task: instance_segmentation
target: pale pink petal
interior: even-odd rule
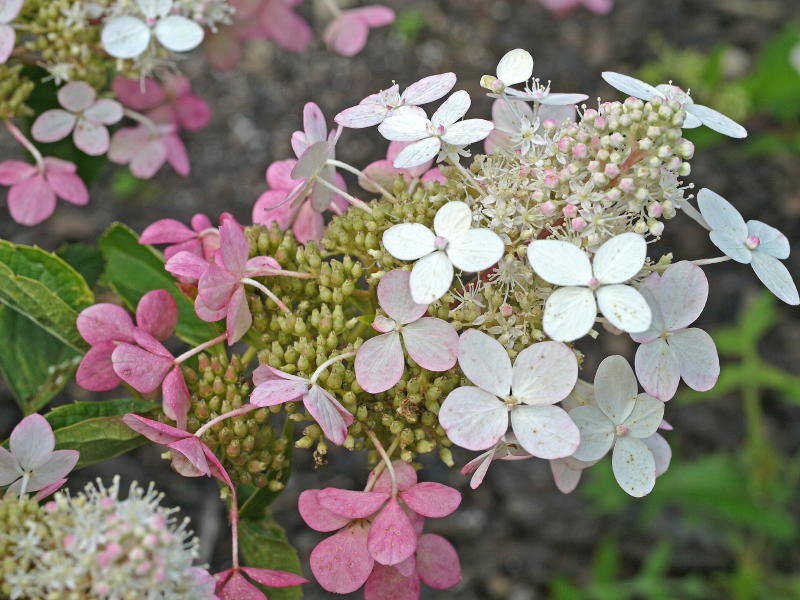
[[[263,364],[255,369],[252,376],[253,382],[256,386],[268,381],[286,380],[305,383],[307,385],[309,384],[308,380],[302,377],[290,374],[265,364]]]
[[[391,498],[385,507],[373,521],[368,535],[367,544],[371,556],[379,563],[390,566],[395,565],[405,560],[415,552],[417,536],[412,525],[403,509],[395,498]]]
[[[665,329],[671,331],[685,328],[697,319],[704,308],[708,295],[708,281],[701,268],[688,261],[682,261],[669,266],[662,276],[658,290],[659,307],[662,315]]]
[[[407,104],[416,105],[422,105],[440,99],[452,89],[456,82],[456,76],[453,72],[449,72],[426,77],[412,84],[403,92],[402,97]]]
[[[420,594],[420,582],[413,563],[413,558],[409,558],[403,564],[410,563],[410,572],[405,574],[396,566],[386,566],[379,563],[375,565],[364,587],[364,600],[419,600]]]
[[[82,337],[91,345],[112,340],[117,341],[133,341],[134,325],[129,313],[120,306],[109,303],[99,303],[85,309],[79,313],[76,323],[77,328]]]
[[[424,315],[428,305],[415,303],[411,295],[409,281],[411,272],[399,269],[395,269],[383,275],[378,285],[377,292],[378,301],[381,307],[392,319],[401,324],[406,324],[415,321]]]
[[[123,416],[122,420],[128,427],[152,441],[159,444],[165,445],[186,437],[192,435],[187,432],[163,423],[149,419],[133,413],[130,413]]]
[[[395,473],[398,489],[401,492],[408,489],[417,483],[417,477],[416,470],[409,464],[403,461],[396,460],[392,463]],[[387,470],[383,470],[379,476],[373,488],[374,492],[391,493],[392,487],[391,478]],[[374,478],[374,471],[370,473],[368,480],[370,483]]]
[[[89,195],[87,187],[79,175],[63,170],[55,170],[47,168],[45,175],[48,183],[57,196],[70,203],[77,205],[86,205],[89,200]]]
[[[188,131],[198,131],[204,128],[210,120],[211,116],[211,111],[207,102],[195,94],[189,93],[184,93],[178,98],[173,107],[176,113],[180,127]]]
[[[470,483],[471,490],[477,489],[482,483],[495,456],[497,448],[495,447],[465,464],[459,472],[463,475],[473,474]]]
[[[173,244],[180,243],[195,239],[197,237],[197,233],[179,221],[172,219],[161,219],[148,226],[142,233],[138,241],[143,244]]]
[[[243,286],[238,279],[242,276],[240,270],[237,277],[216,263],[210,263],[200,277],[198,287],[198,296],[211,310],[217,310],[228,304],[228,303],[236,289]],[[242,267],[245,265],[243,260]]]
[[[286,159],[272,162],[267,169],[265,177],[268,185],[272,188],[278,190],[291,190],[299,181],[291,178],[291,173],[297,163],[297,160],[291,159]]]
[[[471,450],[482,450],[492,447],[508,430],[508,412],[506,406],[495,396],[477,387],[461,387],[454,390],[449,394],[440,408],[439,421],[447,433],[449,439],[459,446]]]
[[[268,190],[261,195],[256,202],[253,208],[252,215],[252,219],[254,223],[269,226],[275,221],[281,230],[286,231],[295,219],[296,208],[288,201],[288,191],[281,189],[279,190]]]
[[[195,470],[205,476],[212,476],[204,450],[204,445],[198,438],[192,435],[187,435],[186,437],[167,444],[167,448],[179,454],[188,461]]]
[[[163,401],[162,406],[166,416],[176,422],[178,429],[185,429],[188,412],[191,406],[191,397],[184,379],[180,365],[176,365],[166,376],[163,381],[162,388]]]
[[[459,340],[458,363],[467,378],[474,384],[496,396],[504,397],[510,394],[512,381],[512,368],[511,361],[506,350],[497,340],[477,329],[468,329],[462,333]]]
[[[48,143],[57,141],[65,138],[72,131],[77,119],[75,115],[70,112],[59,109],[53,109],[44,112],[35,120],[31,130],[31,135],[36,141]]]
[[[15,30],[10,26],[4,23],[0,22],[0,65],[5,64],[11,55],[15,47],[16,39]]]
[[[668,469],[671,461],[672,453],[671,449],[664,437],[657,433],[642,440],[647,446],[653,455],[655,460],[656,470],[655,475],[658,477],[665,473]]]
[[[13,185],[8,192],[8,209],[14,221],[23,225],[36,225],[47,219],[54,212],[56,203],[56,195],[51,186],[41,175],[37,175]]]
[[[569,412],[569,416],[579,429],[580,435],[580,444],[573,456],[577,459],[583,461],[591,461],[600,459],[607,453],[614,443],[615,437],[614,425],[605,414],[598,407],[586,405],[575,408]]]
[[[116,345],[113,341],[105,341],[94,345],[84,356],[76,372],[76,382],[82,387],[90,391],[106,391],[117,387],[122,382],[113,369],[113,365],[111,357]]]
[[[24,474],[16,458],[7,450],[0,445],[0,487],[7,486],[23,476]]]
[[[564,459],[555,459],[549,461],[552,473],[556,486],[562,493],[567,494],[571,493],[577,487],[582,475],[582,470],[578,469],[573,469],[568,461]]]
[[[167,160],[168,150],[164,138],[150,139],[138,150],[132,158],[129,165],[132,174],[141,179],[148,179],[154,176]],[[112,144],[110,151],[113,150],[113,139]],[[109,157],[113,161],[110,152]]]
[[[9,160],[0,162],[0,185],[10,186],[19,183],[36,175],[38,172],[37,166],[21,161]]]
[[[50,484],[41,488],[33,497],[34,501],[39,502],[44,499],[50,496],[67,483],[67,477],[57,480]]]
[[[211,264],[196,254],[185,251],[181,251],[170,257],[165,266],[166,270],[177,277],[181,277],[199,280]]]
[[[138,79],[128,79],[117,76],[112,83],[112,89],[120,101],[127,106],[138,111],[146,111],[162,103],[166,100],[166,93],[162,85],[154,79],[149,77],[145,78],[143,83]]]
[[[401,500],[413,511],[425,517],[432,518],[442,518],[451,514],[459,507],[461,500],[461,494],[453,488],[436,482],[421,482],[400,493]]]
[[[274,258],[266,256],[259,256],[249,259],[245,264],[245,274],[250,277],[274,275],[280,271],[281,271],[281,266]]]
[[[349,523],[350,519],[343,517],[332,512],[323,507],[319,502],[318,495],[321,490],[312,489],[301,492],[298,501],[298,510],[301,516],[308,526],[317,531],[324,532],[336,531]]]
[[[244,286],[239,285],[234,291],[227,306],[226,315],[226,327],[228,344],[231,345],[240,340],[247,332],[252,324],[252,315],[246,298]]]
[[[164,137],[163,141],[167,151],[167,159],[170,165],[181,176],[188,176],[190,172],[190,164],[187,149],[178,135],[173,134]]]
[[[363,103],[344,110],[337,114],[334,119],[336,123],[349,128],[365,128],[377,125],[381,123],[388,113],[388,109],[382,103],[374,102]]]
[[[663,419],[664,413],[664,402],[653,397],[643,393],[638,395],[634,408],[629,416],[623,423],[628,435],[637,438],[645,438],[655,434]]]
[[[109,160],[117,164],[127,164],[147,145],[149,138],[149,133],[146,128],[142,126],[118,129],[112,137],[108,154]]]
[[[272,0],[263,5],[260,15],[260,22],[271,39],[287,50],[294,52],[303,52],[312,41],[312,33],[309,25],[284,2]]]
[[[514,363],[512,389],[515,397],[528,405],[553,404],[566,398],[574,388],[578,377],[578,364],[574,352],[565,344],[558,342],[540,342],[531,346],[519,353]]]
[[[59,102],[63,108],[74,113],[86,110],[94,103],[96,97],[96,93],[94,88],[85,82],[81,81],[74,81],[66,84],[58,90],[57,94]]]
[[[308,390],[308,383],[303,380],[296,380],[274,379],[267,381],[263,381],[257,384],[250,398],[250,403],[259,406],[271,406],[298,399],[304,395]]]
[[[675,333],[670,337],[668,342],[677,357],[681,376],[689,387],[698,391],[706,391],[711,389],[716,383],[720,373],[719,357],[713,339],[704,331],[694,327]]]
[[[327,591],[339,594],[351,593],[357,590],[365,583],[373,568],[374,560],[367,549],[368,530],[366,526],[356,523],[344,529],[319,543],[310,554],[310,564],[312,572],[318,583]]]
[[[402,330],[402,338],[409,356],[419,365],[425,369],[437,372],[447,371],[455,365],[457,359],[459,344],[459,337],[452,325],[440,319],[427,317],[418,320],[405,326]]]
[[[400,341],[400,335],[396,332],[389,332],[369,339],[358,349],[354,363],[356,378],[360,386],[368,393],[379,393],[390,389],[400,380],[405,368],[404,355]]]
[[[162,341],[169,337],[174,331],[178,321],[178,310],[176,302],[170,293],[163,289],[147,292],[139,301],[136,311],[136,321],[138,326],[146,331],[158,340]]]
[[[303,118],[304,130],[309,146],[318,142],[327,140],[328,131],[325,117],[318,105],[312,102],[305,103],[303,111]]]
[[[88,155],[93,156],[99,156],[106,153],[109,149],[110,141],[108,130],[104,125],[95,123],[86,119],[80,119],[77,123],[73,137],[76,147]]]
[[[51,426],[42,415],[35,413],[22,419],[13,429],[9,439],[9,449],[23,471],[32,471],[45,463],[53,452],[55,445],[55,437]],[[63,477],[66,473],[59,476]]]
[[[461,579],[461,571],[459,557],[453,546],[444,538],[435,534],[423,534],[417,541],[416,564],[420,579],[428,586],[435,589],[446,589],[457,585]]]
[[[612,355],[604,359],[599,365],[595,376],[594,385],[595,398],[599,407],[611,420],[615,424],[620,424],[626,419],[633,409],[638,390],[637,380],[631,368],[626,359],[618,355]]]
[[[56,450],[48,455],[46,459],[35,467],[28,481],[27,490],[31,492],[37,491],[61,481],[70,473],[77,463],[80,453],[75,450]],[[20,463],[25,469],[21,460]]]
[[[251,579],[268,587],[279,588],[290,587],[309,583],[306,579],[296,574],[283,571],[262,568],[242,567],[241,570],[248,575]]]
[[[560,407],[548,405],[538,406],[516,406],[511,412],[511,422],[513,430],[521,446],[529,453],[534,456],[546,459],[560,458],[572,455],[578,449],[581,439],[580,431],[567,413]]]
[[[323,390],[319,386],[313,385],[303,399],[305,407],[320,427],[327,438],[336,445],[341,445],[345,441],[348,426],[353,423],[354,417],[332,396]]]
[[[241,227],[234,222],[227,220],[219,227],[221,240],[220,253],[223,264],[230,274],[236,276],[243,272],[247,260],[249,256],[249,245],[246,237]]]
[[[307,201],[302,204],[298,210],[292,230],[296,238],[300,243],[305,244],[311,241],[319,242],[322,238],[325,230],[325,224],[322,215],[313,209],[312,203]]]
[[[366,492],[340,489],[330,487],[318,491],[317,500],[322,507],[337,515],[351,519],[361,519],[369,517],[378,511],[388,499],[388,494],[379,492]]]
[[[141,347],[126,343],[120,343],[111,355],[115,371],[120,378],[142,393],[150,393],[159,387],[174,363],[173,359],[151,353]]]
[[[328,25],[324,31],[323,38],[330,49],[341,55],[349,57],[357,54],[365,47],[369,32],[369,27],[366,23],[349,13],[351,11],[345,11]]]
[[[403,174],[404,170],[395,168],[390,160],[379,160],[371,163],[363,169],[364,176],[359,177],[358,182],[361,187],[368,192],[379,193],[379,188],[375,185],[376,183],[387,189],[391,189],[397,176]]]
[[[680,372],[678,359],[676,354],[669,344],[662,338],[658,338],[650,342],[641,344],[635,354],[635,371],[640,383],[647,393],[663,401],[670,400],[676,393],[680,379]]]
[[[395,15],[394,11],[386,6],[376,4],[354,9],[346,12],[348,12],[364,22],[371,28],[383,27],[392,23],[395,19]]]
[[[109,125],[115,124],[121,120],[123,116],[123,108],[120,103],[110,99],[101,99],[97,101],[83,113],[83,118],[90,121],[100,124]]]
[[[641,497],[647,495],[653,488],[655,484],[655,460],[653,454],[642,440],[624,435],[616,441],[612,455],[612,466],[615,478],[624,491],[634,497]]]
[[[264,593],[257,588],[246,579],[239,571],[235,571],[226,582],[221,589],[216,590],[220,600],[266,600]]]

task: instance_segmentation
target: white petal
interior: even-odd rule
[[[431,122],[436,126],[442,125],[447,128],[465,115],[471,104],[471,100],[469,94],[463,89],[452,94],[437,110],[431,117]]]
[[[647,495],[653,488],[655,484],[655,460],[653,454],[642,440],[629,437],[617,438],[612,456],[612,467],[616,480],[625,492],[634,497],[641,497]]]
[[[742,264],[749,264],[752,260],[752,251],[745,246],[743,241],[737,237],[733,237],[728,230],[713,230],[708,234],[713,244],[722,251],[725,255]]]
[[[667,471],[671,461],[672,454],[671,449],[664,437],[657,433],[643,440],[654,457],[655,463],[655,476],[658,477]]]
[[[571,493],[577,487],[582,475],[582,469],[573,469],[567,460],[563,459],[554,459],[549,462],[554,481],[557,487],[562,493],[567,494]]]
[[[35,413],[21,420],[12,431],[9,440],[9,449],[23,471],[30,471],[35,469],[46,461],[54,450],[55,444],[55,439],[52,428],[43,416]]]
[[[613,355],[604,359],[599,365],[595,376],[594,385],[595,398],[600,409],[615,424],[620,424],[628,417],[633,409],[638,391],[637,381],[633,371],[625,358],[618,355]]]
[[[354,367],[357,381],[364,391],[373,394],[383,392],[393,387],[401,378],[405,368],[405,359],[398,332],[393,331],[368,339],[358,350],[354,363]]]
[[[594,295],[590,289],[582,287],[564,287],[557,290],[550,295],[546,301],[543,321],[544,332],[553,340],[567,342],[576,340],[587,334],[594,324],[597,312],[597,306],[595,302]]]
[[[463,234],[470,230],[472,223],[472,212],[470,208],[466,203],[459,201],[452,201],[443,205],[437,212],[434,218],[433,228],[436,235],[452,240],[458,236]]]
[[[0,446],[0,487],[7,486],[23,476],[24,474],[16,458],[7,450]]]
[[[301,154],[298,160],[292,170],[290,175],[292,179],[298,180],[312,177],[318,173],[326,163],[330,156],[330,147],[327,141],[319,141],[307,147]]]
[[[549,283],[562,286],[587,285],[592,277],[592,266],[586,253],[575,245],[568,242],[553,240],[535,240],[529,244],[527,252],[530,263],[537,275]]]
[[[147,47],[150,41],[150,30],[145,23],[135,17],[123,16],[108,22],[103,29],[101,36],[104,49],[112,56],[116,58],[127,59],[139,56]]]
[[[452,391],[443,402],[439,412],[439,421],[451,441],[459,446],[471,450],[482,450],[492,447],[508,429],[508,412],[505,405],[493,395],[477,387],[461,387]]]
[[[702,188],[697,195],[698,205],[702,215],[712,230],[717,230],[725,232],[733,239],[744,243],[748,234],[747,227],[739,211],[724,198],[707,188]]]
[[[636,275],[644,265],[647,251],[647,244],[641,235],[631,232],[627,232],[609,239],[597,251],[593,260],[593,274],[598,281],[604,284],[614,284],[626,282]]]
[[[435,235],[424,225],[413,223],[402,223],[391,227],[384,232],[382,240],[385,249],[393,256],[398,259],[407,261],[416,260],[434,251],[434,245]]]
[[[338,113],[335,117],[335,122],[345,127],[352,128],[365,128],[380,124],[384,119],[388,113],[388,109],[380,103],[362,103]]]
[[[574,388],[578,378],[578,363],[574,352],[565,344],[558,342],[541,342],[532,345],[519,353],[514,363],[513,371],[512,392],[517,399],[529,405],[546,404],[553,404],[566,398]]]
[[[662,93],[654,87],[638,79],[629,76],[614,72],[607,71],[602,73],[602,78],[613,87],[622,92],[635,97],[645,100],[649,100],[655,97],[663,97]]]
[[[424,317],[402,328],[402,338],[408,354],[418,365],[430,371],[441,372],[450,370],[456,364],[459,338],[457,333],[451,324],[441,319],[429,317]]]
[[[456,82],[456,75],[451,72],[426,77],[410,85],[403,93],[401,97],[404,102],[408,105],[422,105],[436,100],[442,97],[452,89]]]
[[[471,229],[449,241],[446,251],[448,256],[455,267],[465,272],[476,272],[485,270],[498,262],[504,253],[504,244],[501,238],[495,233],[487,229]]]
[[[399,141],[410,142],[419,140],[430,136],[428,128],[431,121],[418,115],[409,113],[388,117],[379,125],[378,130],[386,139],[393,141]]]
[[[756,274],[763,284],[777,297],[784,302],[791,305],[798,305],[800,301],[797,288],[792,279],[791,275],[785,265],[773,256],[757,250],[752,253],[752,260],[751,264]]]
[[[170,15],[158,21],[155,28],[155,34],[160,43],[166,48],[175,52],[187,52],[199,46],[203,40],[204,36],[204,32],[201,26],[194,21],[179,15]]]
[[[558,406],[516,406],[511,412],[511,422],[513,430],[521,446],[532,455],[546,459],[560,458],[572,455],[580,444],[580,433],[578,428],[563,409]]]
[[[534,62],[530,53],[523,49],[514,49],[505,54],[498,63],[496,72],[498,78],[506,85],[512,85],[525,82],[531,78],[533,71]]]
[[[422,304],[430,304],[445,295],[451,286],[454,272],[452,263],[444,252],[438,251],[429,254],[418,261],[414,266],[411,273],[410,282],[411,294],[415,302]]]
[[[441,138],[443,142],[456,146],[465,146],[479,141],[485,139],[494,128],[494,124],[490,121],[482,119],[467,119],[449,126]]]
[[[601,313],[615,327],[623,331],[631,333],[642,332],[650,327],[652,315],[649,306],[643,296],[633,287],[625,285],[606,285],[597,289],[597,304]]]
[[[400,169],[408,169],[422,165],[431,160],[438,154],[441,147],[441,140],[437,137],[428,137],[412,143],[405,147],[395,158],[393,162],[394,167]]]
[[[138,7],[145,17],[153,19],[167,15],[171,9],[173,4],[173,0],[137,0]]]
[[[790,253],[790,245],[788,240],[784,234],[777,229],[758,220],[751,220],[747,222],[748,234],[759,238],[759,243],[757,250],[783,260],[789,257]]]
[[[507,351],[496,339],[477,329],[468,329],[461,336],[459,341],[458,360],[461,369],[469,380],[474,384],[496,396],[504,397],[509,394],[512,384],[512,365]]]
[[[601,410],[593,406],[580,406],[569,412],[569,416],[579,429],[580,435],[580,443],[572,457],[584,461],[591,461],[598,460],[606,454],[613,444],[615,437],[613,424]]]
[[[628,435],[638,438],[645,438],[655,434],[664,416],[664,402],[646,394],[639,394],[636,399],[633,410],[623,423],[624,426],[628,428]]]
[[[552,93],[539,100],[541,104],[549,106],[569,106],[581,103],[588,99],[588,96],[584,94],[560,93]]]
[[[672,398],[677,390],[680,379],[680,371],[678,358],[665,340],[660,338],[640,345],[636,352],[635,359],[635,369],[638,379],[642,386],[648,393],[662,401],[666,401]]]
[[[19,13],[22,7],[24,0],[3,0],[0,4],[0,23],[6,24],[11,22]]]
[[[706,303],[708,295],[708,281],[701,268],[688,261],[681,261],[668,267],[660,281],[657,294],[659,301],[659,307],[664,327],[668,331],[673,331],[687,327],[699,317]]]
[[[747,137],[747,132],[745,128],[728,117],[706,106],[697,104],[693,104],[685,107],[688,114],[697,118],[706,126],[724,135],[735,138],[743,138]]]
[[[680,374],[687,385],[696,391],[706,391],[712,389],[716,383],[720,373],[719,359],[715,344],[710,335],[701,329],[691,328],[674,333],[668,340],[668,342],[678,361]]]

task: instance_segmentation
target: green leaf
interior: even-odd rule
[[[150,247],[138,243],[138,236],[123,224],[113,223],[100,239],[99,246],[106,260],[106,268],[103,279],[120,297],[128,308],[133,311],[141,297],[151,290],[166,289],[176,301],[179,311],[179,322],[175,333],[189,344],[200,344],[220,334],[221,328],[203,321],[196,316],[193,304],[181,291],[176,284],[175,280],[164,268],[163,258]]]
[[[19,246],[0,239],[0,299],[9,307],[30,320],[56,338],[81,353],[87,346],[80,336],[75,325],[78,312],[93,303],[94,297],[84,278],[62,259],[37,247]]]
[[[236,489],[240,499],[247,498],[241,501],[239,513],[242,518],[247,518],[261,514],[270,506],[283,490],[272,491],[268,487],[256,488],[252,486],[242,486]],[[284,452],[286,460],[284,468],[279,470],[269,469],[266,474],[270,480],[278,480],[284,483],[288,482],[291,474],[291,466],[293,446],[294,421],[287,418],[282,435],[289,441]]]
[[[44,415],[54,429],[61,429],[92,418],[122,415],[129,413],[148,413],[158,408],[159,404],[145,400],[129,398],[102,401],[76,402],[56,407]]]
[[[69,382],[78,365],[81,355],[73,349],[7,306],[0,306],[0,373],[24,414],[29,415],[41,409]]]
[[[63,245],[56,250],[55,254],[67,262],[79,273],[83,276],[89,286],[94,287],[105,269],[105,261],[101,252],[96,247],[80,243],[71,243]]]
[[[246,566],[280,570],[291,572],[297,574],[302,574],[299,557],[294,547],[289,544],[283,528],[273,521],[269,511],[263,511],[261,519],[241,519],[239,529],[239,536],[240,546]],[[288,588],[263,588],[271,600],[299,600],[303,594],[300,586]]]
[[[57,449],[74,449],[80,451],[80,457],[76,468],[81,468],[99,462],[107,460],[130,451],[146,443],[147,439],[136,433],[125,425],[122,420],[122,415],[91,418],[54,430]]]

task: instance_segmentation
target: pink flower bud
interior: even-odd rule
[[[577,208],[571,204],[567,204],[562,210],[564,217],[571,219],[577,215]]]
[[[571,224],[572,228],[576,231],[581,231],[585,228],[587,224],[585,220],[581,217],[576,217],[571,220]]]
[[[545,216],[550,216],[554,212],[555,208],[555,204],[551,201],[548,200],[540,205],[540,209],[541,213]]]
[[[747,237],[745,244],[747,248],[751,250],[755,250],[760,244],[760,237],[753,235]]]

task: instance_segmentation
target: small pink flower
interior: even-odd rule
[[[172,219],[161,219],[148,226],[142,233],[139,239],[139,243],[152,245],[169,244],[164,250],[164,256],[168,260],[177,253],[184,251],[189,252],[207,261],[213,260],[220,246],[220,237],[218,228],[213,226],[212,222],[205,214],[194,214],[191,220],[191,229],[179,221]],[[236,220],[228,213],[223,213],[220,217],[220,222],[229,219]]]
[[[16,41],[15,30],[10,24],[18,15],[22,7],[24,0],[3,0],[0,4],[0,64],[5,64],[13,51]]]
[[[425,369],[438,372],[446,371],[455,366],[459,342],[458,335],[452,325],[438,318],[423,317],[429,305],[415,303],[411,296],[409,284],[410,272],[398,269],[389,272],[382,277],[377,289],[378,302],[388,317],[377,315],[372,327],[381,334],[366,341],[358,350],[355,362],[355,373],[359,384],[368,393],[380,393],[393,387],[400,379],[405,369],[405,357],[403,345],[410,358]]]
[[[73,163],[50,157],[45,157],[35,165],[15,160],[0,162],[0,185],[9,186],[8,199],[9,212],[16,222],[25,225],[36,225],[50,217],[55,209],[57,197],[76,205],[86,205],[89,200],[89,194],[85,185],[76,172],[77,168]]]
[[[52,428],[45,418],[38,414],[32,414],[18,423],[13,430],[9,439],[9,451],[0,446],[0,487],[9,486],[7,491],[19,496],[28,492],[39,492],[36,496],[37,500],[47,497],[63,485],[66,481],[66,476],[75,466],[79,458],[79,452],[75,450],[55,450],[55,438]]]
[[[264,593],[248,581],[248,578],[264,586],[272,588],[282,588],[300,585],[309,582],[304,578],[292,573],[269,569],[246,567],[236,567],[216,574],[217,582],[215,592],[221,600],[268,600]]]
[[[40,142],[53,142],[63,139],[73,132],[73,140],[76,147],[88,155],[99,156],[108,152],[110,141],[107,125],[112,125],[120,121],[123,115],[122,105],[112,99],[97,99],[95,90],[87,83],[80,81],[67,83],[58,92],[58,99],[62,108],[45,111],[35,121],[31,131],[33,138]]]
[[[210,120],[211,112],[207,102],[192,92],[190,80],[182,75],[169,75],[159,82],[153,78],[145,78],[142,84],[139,80],[116,77],[112,83],[112,89],[123,104],[135,110],[147,113],[148,118],[159,124],[171,124],[180,130],[197,131],[204,128]]]
[[[108,156],[110,161],[119,164],[128,164],[133,175],[142,179],[148,179],[154,176],[167,161],[179,175],[186,176],[190,173],[189,158],[185,147],[177,132],[176,126],[171,124],[151,126],[142,124],[133,127],[123,128],[115,132],[112,137]]]
[[[363,189],[375,193],[379,193],[379,189],[372,182],[376,182],[386,189],[391,189],[397,176],[402,176],[407,184],[412,184],[416,181],[438,181],[442,183],[446,182],[438,168],[431,168],[433,163],[432,159],[418,166],[410,168],[395,168],[393,163],[398,154],[409,145],[409,142],[390,142],[387,152],[387,159],[375,161],[365,167],[363,171],[368,178],[360,177],[359,184]]]
[[[385,472],[380,475],[371,491],[360,492],[333,488],[307,490],[301,493],[298,504],[301,516],[312,529],[323,532],[338,531],[334,535],[320,542],[311,553],[310,561],[312,572],[322,587],[333,593],[351,593],[365,584],[377,565],[400,566],[416,553],[424,518],[442,518],[454,512],[460,504],[461,496],[457,490],[434,482],[417,483],[417,476],[412,466],[397,460],[393,465],[396,477],[397,487],[393,489],[390,476]]]
[[[503,460],[512,461],[529,459],[533,456],[523,449],[513,433],[509,432],[489,450],[464,465],[460,471],[462,475],[473,474],[469,484],[472,489],[477,489],[482,483],[486,475],[491,464],[495,460]]]
[[[578,7],[583,6],[588,10],[596,14],[605,14],[611,11],[613,7],[613,0],[538,0],[546,9],[558,16],[563,16],[567,14]]]
[[[365,7],[342,11],[326,28],[323,35],[325,41],[330,49],[343,56],[353,56],[357,54],[365,47],[370,29],[390,25],[395,19],[395,12],[384,5],[371,5]]]
[[[253,374],[253,381],[255,388],[250,398],[250,403],[257,406],[273,406],[302,398],[304,406],[319,425],[325,436],[337,445],[342,445],[347,435],[347,429],[354,421],[354,417],[328,392],[316,384],[315,380],[311,380],[289,374],[262,364]]]

